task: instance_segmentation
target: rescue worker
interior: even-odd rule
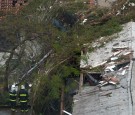
[[[22,86],[21,84],[21,88],[19,92],[19,99],[21,108],[21,112],[28,112],[28,104],[27,106],[28,100],[28,93],[23,84]]]
[[[12,84],[11,89],[9,93],[10,103],[11,109],[12,111],[16,111],[15,106],[16,108],[16,104],[17,94],[15,87],[15,85],[13,85]]]

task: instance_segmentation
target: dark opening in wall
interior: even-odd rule
[[[103,80],[102,79],[101,73],[86,73],[84,76],[84,85],[89,84],[91,86],[93,86],[98,85],[99,81]]]

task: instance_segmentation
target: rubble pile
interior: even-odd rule
[[[130,8],[133,7],[135,7],[135,3],[133,2],[131,2],[128,0],[121,6],[119,7],[121,7],[118,11],[117,9],[116,16],[124,14],[123,13],[123,11],[125,11]],[[118,4],[115,5],[118,6]]]
[[[117,64],[122,63],[128,61],[132,58],[134,46],[134,38],[135,34],[134,33],[135,24],[134,22],[130,22],[124,25],[123,26],[123,31],[112,36],[106,37],[102,37],[94,42],[95,43],[90,44],[95,50],[92,52],[87,52],[85,56],[86,56],[86,58],[85,60],[81,60],[80,64],[80,68],[83,68],[92,67],[89,69],[101,66],[103,67],[107,65],[105,64],[113,64],[113,63]],[[86,62],[87,60],[87,64]],[[107,41],[108,40],[110,41]],[[103,44],[105,45],[102,45]]]
[[[88,73],[87,76],[87,80],[90,86],[96,86],[102,89],[102,87],[113,85],[114,87],[121,86],[121,80],[123,80],[128,72],[129,66],[131,60],[134,56],[134,50],[133,52],[134,47],[133,43],[134,39],[134,22],[130,22],[125,25],[123,25],[123,31],[114,35],[111,37],[102,37],[99,39],[95,41],[97,42],[92,43],[92,47],[95,48],[94,52],[90,53],[88,52],[84,54],[82,54],[86,56],[85,62],[86,60],[87,62],[88,63],[84,63],[84,60],[81,60],[80,67],[81,69],[85,70],[90,70],[96,68],[102,68],[102,70],[100,70],[101,74],[98,78]],[[102,48],[101,46],[104,42],[104,46]],[[118,39],[113,39],[113,37],[117,38]],[[108,40],[109,38],[109,42]]]

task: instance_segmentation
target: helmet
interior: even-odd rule
[[[21,85],[21,89],[25,89],[25,86],[23,85]]]
[[[16,85],[12,85],[11,87],[11,91],[14,91],[16,87],[14,86]]]
[[[32,87],[32,84],[29,84],[29,87]]]

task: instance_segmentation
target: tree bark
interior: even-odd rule
[[[4,79],[4,89],[3,87],[4,91],[8,91],[8,80],[10,73],[10,62],[14,54],[14,52],[16,48],[13,48],[7,61],[6,62],[6,67]]]
[[[61,96],[60,109],[60,115],[63,115],[64,105],[64,86],[63,84],[61,91]]]
[[[84,73],[80,72],[80,79],[79,88],[79,92],[80,94],[82,89],[83,83],[83,74]]]

